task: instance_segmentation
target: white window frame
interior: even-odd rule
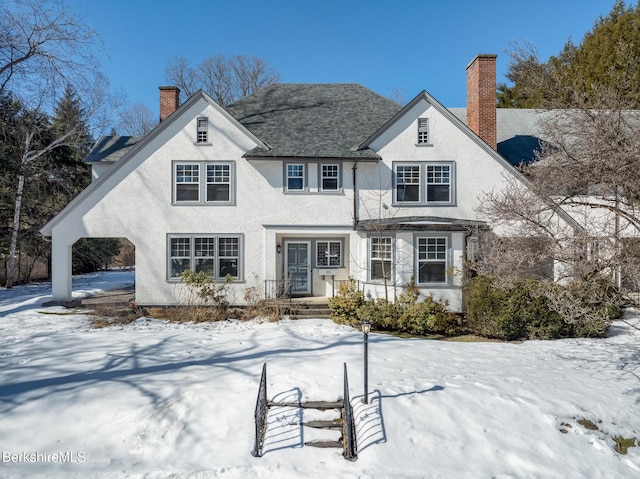
[[[196,120],[196,144],[208,144],[209,140],[208,135],[208,117],[198,117]]]
[[[429,124],[429,118],[418,118],[417,127],[417,145],[430,145]]]
[[[453,169],[451,163],[429,163],[425,165],[425,200],[427,204],[434,204],[438,203],[443,204],[452,204],[452,196],[453,190],[452,185]],[[441,185],[448,185],[448,200],[429,200],[430,192],[430,187],[435,188]],[[447,182],[443,181],[446,176]],[[433,173],[429,173],[431,169]]]
[[[319,168],[320,180],[320,190],[324,192],[336,192],[340,191],[341,187],[341,163],[321,163]],[[325,188],[325,180],[335,180],[336,184],[335,188]],[[330,167],[332,171],[327,171]],[[330,173],[335,172],[335,176]]]
[[[451,259],[451,237],[448,235],[427,235],[417,236],[415,242],[415,272],[416,284],[420,285],[437,286],[444,286],[450,284],[450,276],[449,272]],[[422,264],[443,264],[444,270],[444,281],[422,281],[420,275],[420,270]]]
[[[443,161],[445,162],[393,162],[393,204],[396,206],[455,206],[456,200],[456,179],[455,162]],[[404,179],[409,179],[413,181],[403,184],[418,185],[418,200],[407,201],[399,199],[398,196],[402,183],[399,182]],[[446,185],[448,189],[448,200],[430,200],[431,191],[434,187]],[[412,172],[410,178],[404,178],[405,170],[410,168]]]
[[[209,204],[213,203],[228,204],[232,201],[232,165],[229,163],[224,163],[220,162],[218,163],[207,163],[205,171],[205,202]],[[227,199],[221,200],[213,200],[209,199],[209,186],[214,186],[216,185],[226,185],[228,189],[228,195]],[[211,182],[209,173],[211,168],[213,168],[214,175]],[[215,173],[218,171],[222,173],[217,175]]]
[[[199,203],[201,199],[200,177],[202,177],[201,172],[201,165],[198,163],[181,162],[173,164],[173,197],[175,203]],[[179,200],[179,186],[183,186],[186,185],[196,185],[197,199]],[[189,168],[190,170],[190,174],[187,173]],[[180,171],[182,168],[184,171]]]
[[[235,205],[235,162],[231,161],[202,162],[174,161],[172,166],[173,176],[173,192],[172,205]],[[229,192],[227,200],[213,200],[209,201],[207,197],[208,191],[208,185],[223,184],[228,185]],[[196,200],[178,200],[178,185],[185,184],[197,185],[198,195]],[[210,166],[226,166],[228,169],[228,176],[224,182],[210,182],[208,171]],[[190,166],[198,170],[197,181],[193,180],[190,182],[179,181],[180,175],[178,174],[179,169],[184,166]]]
[[[213,273],[212,277],[213,281],[226,281],[226,275],[223,274],[221,261],[236,260],[236,274],[232,279],[237,282],[243,281],[244,256],[243,243],[243,235],[239,234],[169,234],[167,238],[167,277],[169,281],[176,282],[181,280],[181,271],[188,270],[196,272],[204,269],[197,266],[197,260],[212,261],[213,265],[211,269]],[[230,250],[221,248],[221,241],[227,241],[232,239],[235,244],[235,254],[228,254]],[[197,250],[196,243],[198,239],[205,240],[210,245],[214,247]],[[174,262],[182,262],[179,269],[180,274],[174,274],[178,269],[174,268]],[[174,251],[174,244],[181,247]]]
[[[382,263],[389,263],[389,268],[387,271],[387,282],[393,277],[393,268],[394,262],[393,260],[395,243],[393,236],[369,236],[369,259],[368,263],[369,269],[369,281],[384,281],[384,276],[374,276],[374,269],[373,265],[374,261]],[[381,241],[388,242],[389,249],[388,250],[388,257],[387,259],[386,248],[381,249],[380,245]],[[374,250],[374,246],[377,242],[378,246],[377,250]]]
[[[304,163],[285,163],[285,173],[284,171],[285,179],[285,191],[294,193],[298,192],[302,192],[306,191],[307,187],[307,165]],[[301,179],[301,188],[291,188],[289,181],[291,179]],[[301,172],[301,175],[291,175],[290,167],[295,169],[296,172]]]
[[[393,198],[395,204],[412,204],[414,205],[422,203],[422,195],[423,193],[422,168],[420,163],[395,163],[393,169],[394,179]],[[418,191],[417,199],[409,201],[402,199],[398,199],[399,185],[417,185]]]
[[[343,266],[343,240],[317,240],[315,243],[315,259],[317,267],[326,268],[335,268]],[[321,261],[320,252],[320,245],[326,245],[325,254]],[[336,245],[338,251],[336,256],[335,249]],[[333,252],[332,251],[332,246],[334,247]]]

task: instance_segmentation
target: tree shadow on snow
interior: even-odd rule
[[[413,391],[391,395],[382,395],[379,390],[375,390],[369,399],[369,404],[364,404],[363,400],[363,396],[354,396],[352,399],[352,404],[356,426],[357,447],[359,453],[373,445],[387,442],[387,437],[382,409],[382,399],[391,399],[406,396],[444,390],[444,387],[436,385],[433,387],[419,391]]]

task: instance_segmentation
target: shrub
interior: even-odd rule
[[[202,271],[196,273],[187,269],[182,273],[181,278],[185,284],[190,294],[190,298],[184,312],[189,320],[196,322],[205,321],[214,321],[228,319],[230,310],[230,303],[228,299],[228,285],[232,280],[231,276],[227,276],[225,283],[217,283],[213,281],[211,277]]]
[[[586,283],[577,281],[562,285],[546,281],[538,281],[531,279],[515,279],[508,283],[490,277],[480,276],[473,279],[465,291],[465,307],[467,315],[467,323],[470,330],[482,336],[506,340],[527,339],[550,339],[572,337],[602,336],[606,334],[612,315],[619,314],[619,309],[613,306],[616,302],[609,299],[614,297],[615,292],[602,283]]]
[[[357,289],[355,280],[352,277],[348,281],[339,284],[337,296],[329,298],[329,306],[331,310],[331,317],[336,323],[350,325],[354,327],[359,327],[360,321],[358,311],[365,302],[364,293]]]
[[[369,320],[375,330],[405,332],[416,335],[437,334],[455,335],[462,331],[455,315],[447,310],[448,302],[437,302],[432,296],[427,296],[423,301],[419,301],[420,294],[418,289],[412,281],[407,287],[405,293],[399,295],[395,303],[382,299],[366,300],[362,292],[355,289],[355,281],[351,280],[347,283],[341,284],[337,296],[330,299],[331,316],[334,321],[360,328],[361,321]]]

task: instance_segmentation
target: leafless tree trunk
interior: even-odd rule
[[[26,110],[30,112],[19,127],[18,135],[22,136],[19,156],[13,159],[17,171],[13,223],[11,229],[9,268],[7,272],[7,287],[11,287],[21,223],[21,216],[26,183],[30,180],[28,173],[39,159],[63,145],[71,146],[78,141],[78,125],[70,125],[66,130],[58,133],[56,138],[44,144],[35,140],[43,126],[32,122],[30,118],[51,114],[57,101],[66,87],[71,86],[83,100],[85,110],[82,121],[87,127],[101,128],[110,114],[105,108],[108,97],[105,80],[97,67],[93,49],[99,45],[99,39],[96,33],[66,9],[62,2],[41,0],[22,0],[18,2],[6,2],[0,6],[0,94],[10,94],[19,100]]]

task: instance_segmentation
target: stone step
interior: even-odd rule
[[[305,442],[305,446],[315,447],[322,448],[338,448],[343,449],[343,445],[341,440],[335,441],[322,440],[313,441]]]
[[[343,424],[341,420],[318,420],[314,421],[304,422],[303,425],[308,427],[321,429],[342,430]]]
[[[342,409],[344,404],[342,400],[337,401],[314,401],[299,403],[301,402],[269,402],[268,405],[270,407],[290,407],[303,408],[323,410],[336,409]]]

